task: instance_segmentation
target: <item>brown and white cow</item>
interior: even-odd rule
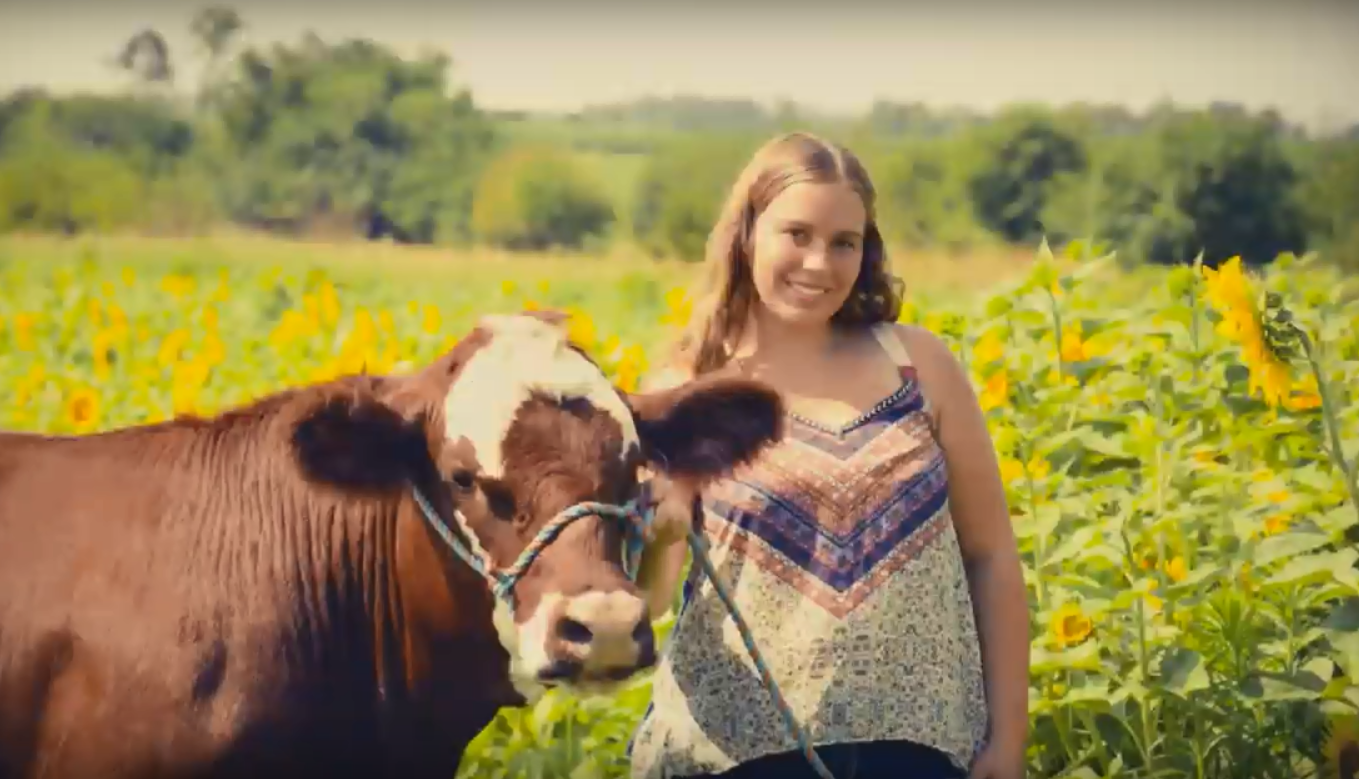
[[[414,499],[418,493],[460,541],[496,568],[510,565],[545,523],[582,500],[621,504],[636,497],[639,465],[691,483],[726,472],[781,435],[782,405],[768,387],[743,380],[708,378],[659,393],[618,392],[547,316],[491,317],[439,359],[413,375],[351,377],[273,395],[208,419],[191,418],[80,437],[0,434],[0,778],[101,779],[356,776],[452,779],[466,744],[505,706],[522,705],[546,684],[587,688],[629,677],[655,661],[645,602],[620,566],[622,529],[617,521],[590,516],[568,525],[516,581],[511,605],[492,596],[486,579],[453,553]]]

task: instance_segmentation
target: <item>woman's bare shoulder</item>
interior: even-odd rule
[[[905,346],[913,362],[923,370],[936,367],[947,367],[958,364],[957,356],[946,341],[932,331],[920,325],[898,323],[894,325],[894,330]]]
[[[905,347],[918,376],[923,390],[934,408],[936,417],[941,416],[949,402],[960,397],[967,397],[971,390],[966,370],[958,356],[942,337],[922,326],[898,323],[894,325],[894,331]]]

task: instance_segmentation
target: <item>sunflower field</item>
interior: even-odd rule
[[[1283,256],[1262,275],[1231,262],[1125,274],[1107,257],[1077,250],[1057,257],[1043,249],[1023,279],[955,301],[913,296],[900,316],[945,336],[970,370],[994,434],[1029,586],[1032,640],[1030,777],[1284,778],[1359,775],[1359,500],[1359,303],[1338,277],[1309,260]],[[689,315],[684,290],[644,267],[603,283],[590,274],[565,273],[549,281],[524,273],[489,273],[476,283],[345,283],[323,269],[190,260],[163,266],[108,260],[91,251],[68,263],[26,256],[13,245],[0,256],[0,428],[79,433],[220,409],[290,385],[324,380],[347,372],[403,370],[437,355],[484,313],[536,306],[568,309],[573,334],[624,388],[634,388],[671,327]],[[649,698],[644,679],[613,698],[578,699],[552,692],[530,709],[504,711],[472,746],[458,776],[619,777],[626,775],[625,745]]]

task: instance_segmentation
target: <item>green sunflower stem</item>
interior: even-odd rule
[[[1330,438],[1329,452],[1333,463],[1340,472],[1344,481],[1352,507],[1359,521],[1359,485],[1352,465],[1347,462],[1341,442],[1340,429],[1333,400],[1312,340],[1300,327],[1297,332],[1312,374],[1316,381],[1321,403],[1324,422]]]
[[[1044,533],[1035,533],[1035,578],[1035,592],[1036,604],[1041,610],[1046,602],[1046,595],[1043,580],[1046,554]],[[1026,500],[1028,507],[1031,522],[1038,523],[1036,492],[1036,487],[1029,465],[1034,455],[1031,445],[1026,440],[1020,447],[1027,488]]]
[[[1203,283],[1202,269],[1203,265],[1203,256],[1201,252],[1194,263],[1193,281],[1185,292],[1190,310],[1190,337],[1193,350],[1192,375],[1195,386],[1199,382],[1201,366],[1201,342],[1199,330],[1199,323],[1200,315],[1198,286]]]
[[[1059,380],[1063,380],[1066,374],[1065,361],[1062,351],[1063,343],[1063,324],[1059,305],[1055,295],[1051,290],[1050,285],[1044,289],[1050,302],[1052,316],[1054,323],[1054,332]]]

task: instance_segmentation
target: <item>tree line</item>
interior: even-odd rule
[[[879,190],[881,223],[893,244],[965,253],[987,244],[1088,241],[1111,245],[1128,258],[1163,263],[1188,261],[1200,253],[1211,263],[1239,253],[1247,262],[1267,262],[1282,252],[1315,250],[1336,262],[1359,268],[1359,127],[1319,138],[1269,112],[1251,112],[1227,103],[1193,111],[1164,105],[1142,113],[1107,106],[1014,106],[994,114],[882,102],[858,118],[820,115],[789,102],[767,108],[755,102],[680,96],[593,107],[555,118],[484,110],[453,77],[452,59],[439,53],[404,59],[374,40],[324,41],[314,35],[267,47],[235,47],[246,22],[228,6],[201,10],[190,27],[202,56],[202,78],[186,91],[177,82],[180,62],[157,30],[139,30],[112,59],[130,78],[124,94],[51,95],[39,89],[18,90],[0,101],[0,229],[76,232],[131,228],[179,234],[225,223],[291,235],[325,235],[451,245],[488,244],[514,249],[593,246],[622,237],[650,255],[697,259],[722,197],[748,154],[774,132],[805,127],[846,143],[865,157]],[[620,195],[585,158],[636,162]]]

